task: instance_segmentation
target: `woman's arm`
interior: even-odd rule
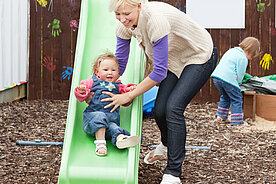
[[[119,73],[121,76],[124,73],[128,60],[130,48],[130,40],[120,39],[122,38],[117,37],[116,53],[115,54],[118,60],[120,70]]]
[[[144,93],[150,89],[154,86],[158,84],[166,77],[168,68],[168,35],[167,35],[162,38],[154,43],[153,50],[153,57],[154,69],[142,82],[137,85],[136,89],[130,92],[122,94],[119,94],[115,95],[109,92],[102,92],[106,94],[107,94],[112,98],[107,98],[102,100],[102,102],[111,101],[111,103],[104,108],[108,108],[114,105],[113,109],[110,111],[112,112],[118,107],[121,105],[125,104],[132,100],[136,97]]]
[[[106,98],[100,101],[104,102],[111,101],[112,101],[111,103],[104,107],[104,108],[108,108],[114,105],[113,109],[110,111],[112,112],[118,107],[121,105],[125,104],[132,100],[136,97],[144,93],[150,89],[154,86],[158,84],[159,83],[153,80],[148,77],[146,77],[142,82],[138,84],[134,90],[130,92],[122,94],[118,94],[116,95],[112,93],[108,92],[101,92],[108,95],[112,98]]]
[[[141,95],[156,85],[159,84],[159,83],[153,80],[148,77],[146,77],[143,81],[136,86],[135,90],[134,90],[130,92],[125,94],[128,94],[130,100],[134,99],[136,97]]]
[[[136,87],[138,85],[136,84],[131,84],[131,83],[126,85],[122,84],[119,84],[119,90],[120,94],[121,94],[133,91]],[[125,107],[130,105],[131,104],[133,100],[132,100],[127,103],[122,105],[124,106],[125,106]]]
[[[153,49],[153,70],[149,75],[150,78],[155,81],[160,83],[165,77],[166,79],[168,68],[168,35],[167,35],[162,38],[154,42]]]

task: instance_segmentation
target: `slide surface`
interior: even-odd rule
[[[91,76],[92,72],[92,63],[97,56],[107,50],[115,52],[116,39],[115,32],[116,20],[114,14],[108,11],[109,0],[82,0],[79,31],[78,35],[73,76],[71,89],[66,126],[63,149],[58,181],[59,184],[107,184],[138,183],[138,172],[139,162],[140,144],[136,147],[120,150],[113,146],[110,141],[107,141],[107,147],[108,155],[103,157],[97,156],[95,152],[94,138],[90,137],[83,132],[82,125],[82,120],[83,112],[87,105],[85,102],[81,103],[77,101],[73,93],[74,88],[78,85],[80,81]],[[137,135],[141,137],[142,125],[142,96],[138,96],[129,107],[120,107],[121,123],[121,127],[127,129],[133,135]],[[131,51],[127,68],[121,79],[124,84],[129,83],[133,83],[137,84],[143,79],[144,63],[144,56],[136,41],[132,39],[131,44]]]

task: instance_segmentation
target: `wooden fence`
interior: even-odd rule
[[[80,10],[80,0],[59,0],[55,1],[51,0],[30,0],[30,51],[28,91],[28,99],[68,99],[70,91],[71,80],[72,76],[76,43]]]
[[[28,95],[28,99],[68,99],[70,91],[70,87],[74,61],[74,57],[78,27],[81,0],[61,0],[57,1],[49,0],[35,0],[31,0],[30,11],[30,53]],[[213,40],[219,51],[219,58],[230,48],[236,46],[247,36],[253,36],[258,38],[261,43],[262,56],[250,62],[247,71],[251,75],[260,77],[276,73],[276,63],[272,64],[269,70],[262,69],[259,63],[265,53],[270,54],[275,60],[276,56],[276,39],[275,18],[275,0],[267,0],[263,2],[260,0],[245,0],[246,4],[245,10],[245,15],[246,25],[245,29],[208,29],[212,36]],[[209,101],[216,102],[219,100],[219,94],[217,90],[214,86],[211,78],[193,100],[202,103]],[[186,0],[162,0],[172,5],[185,12]]]

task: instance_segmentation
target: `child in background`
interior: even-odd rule
[[[101,93],[104,91],[108,91],[114,94],[125,93],[131,91],[135,89],[136,85],[134,84],[123,85],[120,81],[116,81],[119,77],[119,67],[117,59],[113,54],[107,52],[97,58],[94,64],[93,69],[94,75],[86,80],[81,81],[80,85],[75,88],[74,93],[77,99],[82,102],[87,98],[90,92],[95,92],[88,106],[83,113],[83,129],[87,134],[96,138],[94,142],[96,145],[96,149],[95,151],[97,155],[102,156],[107,155],[106,139],[110,139],[113,145],[120,149],[136,146],[140,140],[138,136],[130,136],[130,134],[127,130],[120,128],[120,124],[119,107],[111,113],[110,111],[113,107],[105,108],[103,107],[110,103],[108,102],[101,102],[101,100],[105,98],[109,98],[111,96]],[[125,106],[129,105],[131,102],[124,105]]]
[[[248,63],[248,60],[251,60],[259,55],[260,49],[260,44],[257,38],[251,37],[246,37],[239,45],[239,47],[235,47],[228,50],[223,56],[211,76],[217,89],[218,89],[221,95],[219,105],[216,114],[216,119],[218,122],[227,121],[228,114],[231,103],[231,118],[230,125],[241,125],[245,123],[243,120],[243,112],[242,103],[243,103],[241,91],[239,85],[240,85],[245,74]]]

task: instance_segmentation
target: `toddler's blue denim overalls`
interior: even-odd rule
[[[107,82],[97,78],[94,74],[92,77],[94,83],[90,91],[95,93],[91,100],[89,105],[83,113],[83,128],[86,133],[91,136],[95,137],[95,132],[99,130],[100,128],[105,127],[106,129],[106,139],[111,141],[114,146],[116,146],[116,138],[119,134],[130,135],[129,131],[120,128],[120,124],[119,107],[111,113],[110,110],[114,107],[112,106],[108,108],[104,109],[104,106],[108,105],[111,102],[101,102],[102,99],[106,98],[110,98],[110,96],[102,93],[103,91],[107,91],[115,94],[119,94],[119,86],[120,82],[110,83],[112,82]]]

